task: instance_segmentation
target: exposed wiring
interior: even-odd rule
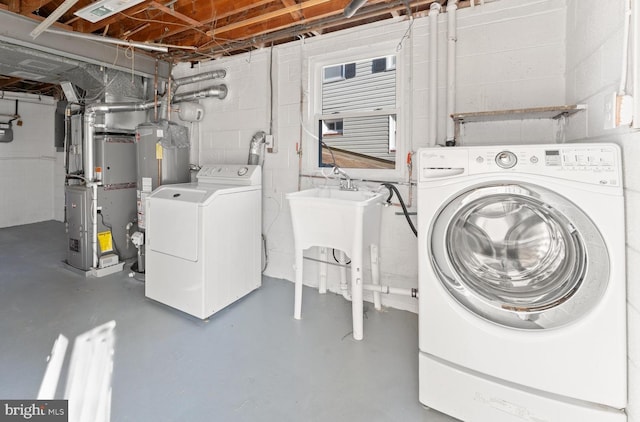
[[[403,210],[404,215],[413,233],[417,238],[417,231],[410,217],[406,206],[402,197],[399,192],[395,186],[389,183],[384,183],[381,185],[389,189],[390,194],[386,202],[390,205],[390,200],[392,196],[392,193],[395,193],[400,203]]]

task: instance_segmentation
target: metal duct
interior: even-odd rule
[[[175,86],[174,91],[176,91],[180,86],[195,83],[218,78],[224,78],[226,75],[226,70],[220,69],[192,76],[181,78],[176,79],[173,81]]]
[[[210,97],[216,97],[220,99],[224,99],[228,92],[227,86],[223,84],[215,86],[213,86],[202,90],[189,92],[181,94],[175,95],[172,99],[172,103],[177,103],[183,101],[187,101]]]
[[[154,100],[142,103],[97,103],[91,104],[85,107],[85,112],[83,120],[84,130],[83,150],[84,156],[83,160],[84,174],[85,178],[91,182],[95,181],[94,154],[94,127],[97,114],[120,112],[127,112],[148,110],[154,107]]]

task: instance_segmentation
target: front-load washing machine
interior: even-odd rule
[[[175,184],[160,186],[146,198],[146,255],[145,296],[192,315],[201,319],[205,319],[261,286],[261,231],[262,211],[261,168],[255,165],[214,164],[201,166],[196,183]]]
[[[614,144],[565,144],[555,145],[428,148],[419,150],[418,209],[419,245],[419,398],[423,404],[467,422],[574,422],[618,422],[626,420],[624,409],[627,403],[624,214],[620,149]]]

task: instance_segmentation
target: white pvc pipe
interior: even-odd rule
[[[442,7],[438,2],[431,3],[429,14],[429,37],[430,41],[429,52],[429,124],[427,142],[428,146],[435,146],[437,142],[437,127],[438,123],[437,102],[437,68],[438,46],[438,16]]]
[[[628,57],[629,55],[628,49],[629,41],[630,26],[631,12],[631,0],[627,0],[626,2],[623,27],[622,59],[621,74],[619,87],[618,91],[618,95],[625,95],[627,76]]]
[[[351,302],[351,297],[349,293],[347,279],[347,269],[346,265],[340,266],[340,288],[342,296],[347,300]],[[340,258],[340,262],[342,263],[346,262],[346,255],[342,250],[339,253]]]
[[[351,285],[352,307],[353,333],[353,338],[356,340],[363,340],[363,251],[361,245],[356,245],[352,248],[351,255]],[[363,233],[363,219],[358,219],[355,224],[354,231],[356,233]]]
[[[447,59],[447,93],[446,138],[446,142],[450,143],[455,141],[455,126],[451,115],[455,113],[456,80],[455,76],[456,68],[456,54],[457,32],[456,20],[457,0],[450,0],[447,5],[448,36]]]
[[[371,244],[370,247],[371,269],[372,277],[372,281],[373,285],[379,286],[380,284],[379,256],[378,247],[376,244]],[[380,292],[374,291],[373,292],[374,306],[376,310],[380,311],[382,308],[381,303]]]
[[[319,263],[319,294],[326,294],[327,290],[327,277],[328,273],[327,254],[327,247],[320,247],[320,260],[324,262]]]
[[[418,298],[418,293],[417,289],[413,289],[399,288],[382,285],[364,284],[363,286],[364,290],[386,294],[393,294],[413,297]]]
[[[632,78],[634,110],[633,121],[633,128],[640,128],[640,74],[639,61],[638,57],[640,54],[640,0],[633,0],[632,11],[632,47],[633,51],[632,56]]]

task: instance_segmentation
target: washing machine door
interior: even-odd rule
[[[545,188],[524,183],[475,187],[457,196],[442,208],[430,228],[430,258],[438,279],[458,303],[474,314],[497,324],[520,329],[544,329],[562,326],[582,317],[594,307],[606,291],[609,275],[609,256],[603,239],[593,222],[576,206],[567,199]]]

